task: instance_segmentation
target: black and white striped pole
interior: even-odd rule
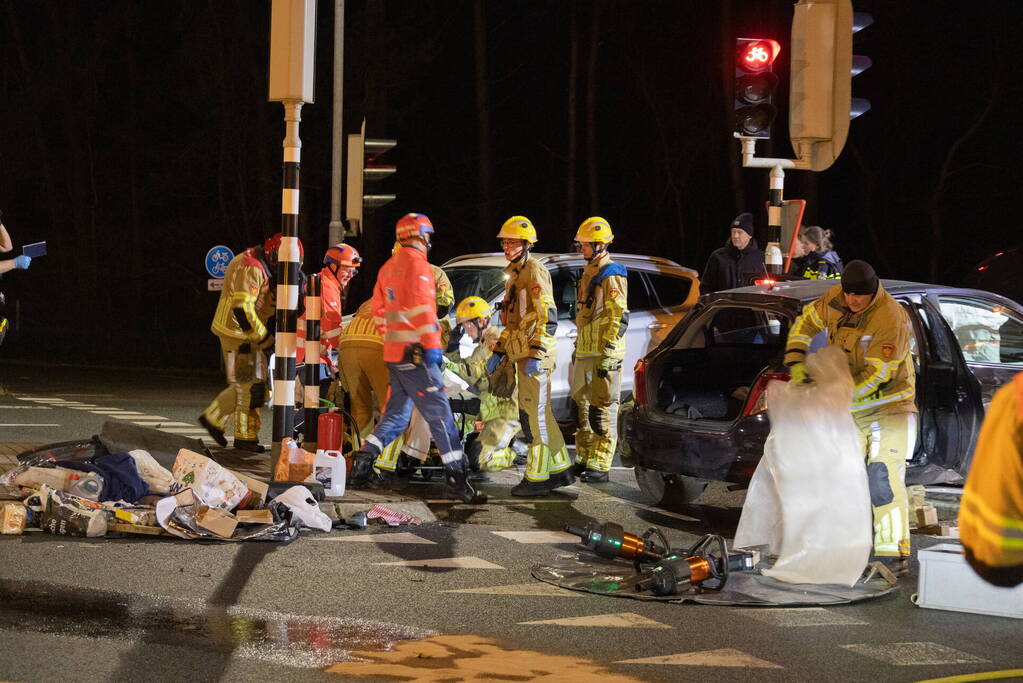
[[[286,128],[283,159],[282,219],[281,224],[282,240],[278,254],[276,297],[276,331],[275,348],[276,360],[273,375],[273,423],[272,471],[276,472],[283,438],[292,436],[294,430],[296,330],[301,261],[298,237],[299,195],[299,174],[301,147],[299,132],[302,104],[313,101],[315,29],[316,0],[272,0],[269,81],[269,100],[283,102]]]
[[[765,250],[765,264],[769,275],[774,276],[781,275],[783,271],[783,265],[781,245],[784,178],[784,170],[779,166],[773,166],[770,172],[770,185],[768,211],[768,243]]]
[[[305,299],[305,314],[306,318],[305,339],[304,413],[303,442],[302,446],[305,450],[313,452],[317,449],[319,408],[320,373],[321,297],[320,274],[310,274]]]

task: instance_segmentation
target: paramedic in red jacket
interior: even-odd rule
[[[468,482],[460,436],[453,418],[442,378],[443,349],[436,309],[436,296],[433,272],[427,258],[434,228],[426,215],[410,213],[398,220],[396,227],[396,237],[402,247],[380,268],[373,294],[374,321],[384,340],[383,357],[390,375],[390,397],[381,420],[367,438],[362,450],[356,451],[351,480],[352,488],[371,486],[377,477],[372,465],[380,451],[406,429],[414,404],[428,424],[446,470],[446,481],[451,495],[466,502],[486,502],[486,496],[477,494]]]

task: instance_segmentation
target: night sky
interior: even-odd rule
[[[348,310],[368,294],[377,267],[389,254],[395,218],[408,211],[426,212],[438,228],[432,260],[439,263],[460,253],[495,250],[499,224],[512,213],[530,216],[540,232],[539,251],[565,251],[580,220],[597,213],[612,221],[618,251],[663,255],[701,271],[710,251],[723,244],[730,219],[740,210],[754,211],[761,245],[766,235],[767,170],[741,169],[732,127],[732,56],[735,36],[775,38],[782,46],[778,71],[786,83],[792,3],[786,0],[559,1],[346,0],[345,132],[355,132],[365,116],[370,137],[395,137],[397,174],[380,188],[399,197],[370,218],[366,235],[350,240],[367,257]],[[283,109],[267,100],[269,0],[52,2],[5,0],[0,11],[0,81],[5,107],[0,122],[0,207],[16,246],[46,239],[51,253],[0,281],[17,327],[0,350],[0,358],[50,362],[217,369],[218,345],[208,330],[217,295],[206,290],[205,251],[219,243],[238,251],[279,230]],[[991,253],[1020,242],[1021,143],[1023,2],[1005,1],[861,0],[854,8],[874,14],[875,24],[856,36],[854,52],[872,57],[874,66],[853,80],[853,95],[870,99],[874,109],[851,124],[848,144],[836,165],[824,173],[788,172],[785,196],[809,200],[805,222],[833,229],[843,259],[867,258],[883,276],[957,284],[971,267]],[[301,237],[306,244],[307,272],[319,270],[330,216],[332,1],[319,1],[315,103],[302,108]],[[784,91],[771,144],[758,146],[759,155],[790,156]],[[478,43],[485,47],[485,92],[477,88]]]

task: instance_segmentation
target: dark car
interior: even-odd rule
[[[678,323],[661,344],[636,364],[634,409],[623,415],[624,462],[634,465],[637,480],[645,496],[658,503],[690,503],[711,480],[747,484],[760,459],[770,427],[764,393],[770,380],[789,378],[782,361],[788,331],[803,306],[821,296],[835,281],[806,280],[740,288],[704,296],[688,316]],[[995,391],[1023,368],[1023,306],[987,291],[887,280],[883,286],[906,308],[912,324],[911,351],[915,367],[919,432],[913,457],[907,462],[907,483],[962,483],[984,413]],[[825,344],[825,332],[814,338],[811,351]]]

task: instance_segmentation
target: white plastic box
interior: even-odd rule
[[[920,607],[1017,618],[1023,619],[1023,585],[1011,588],[993,586],[978,576],[966,561],[962,545],[957,543],[936,545],[918,552],[920,567],[918,593],[914,601]]]

